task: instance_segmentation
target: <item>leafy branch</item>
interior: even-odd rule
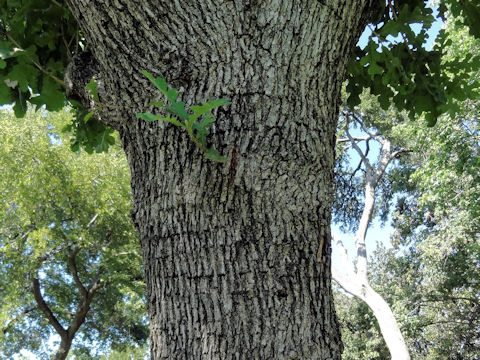
[[[168,104],[160,101],[151,101],[150,104],[160,108],[170,115],[157,115],[150,113],[138,113],[137,117],[149,122],[159,120],[166,121],[186,130],[190,138],[208,159],[219,162],[225,162],[227,158],[219,154],[218,150],[207,147],[206,137],[210,133],[209,129],[213,124],[215,119],[210,112],[214,109],[231,103],[226,99],[218,99],[206,102],[200,105],[190,107],[190,112],[187,105],[183,102],[177,101],[178,95],[178,91],[174,88],[170,88],[164,79],[160,77],[154,78],[152,74],[144,70],[142,74],[148,78],[163,94],[166,97]]]
[[[34,57],[29,54],[29,51],[22,48],[20,44],[12,37],[8,33],[7,36],[8,40],[17,47],[10,52],[10,56],[5,56],[5,53],[1,58],[2,63],[0,64],[0,68],[6,67],[6,64],[3,59],[5,59],[11,56],[15,56],[16,53],[21,52],[42,72],[48,76],[59,84],[63,86],[65,85],[63,80],[62,80],[46,69],[37,61],[36,61]],[[2,49],[4,53],[6,49]]]

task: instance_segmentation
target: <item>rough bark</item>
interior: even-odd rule
[[[366,0],[334,1],[162,1],[106,0],[100,1],[70,0],[69,5],[83,30],[90,50],[98,62],[102,81],[102,120],[119,130],[130,167],[134,207],[131,215],[139,231],[144,262],[151,335],[151,354],[154,359],[341,359],[341,344],[330,285],[330,211],[332,196],[335,131],[341,83],[351,50],[361,32],[370,10]],[[182,101],[192,105],[213,98],[228,98],[233,104],[218,111],[216,125],[209,141],[230,159],[224,164],[207,161],[179,128],[162,123],[147,123],[135,118],[135,113],[147,111],[149,100],[156,94],[140,72],[144,68],[180,90]]]
[[[407,346],[393,313],[388,304],[369,284],[367,255],[365,241],[367,232],[374,210],[376,189],[389,164],[404,150],[393,151],[392,142],[378,134],[371,134],[363,125],[360,119],[356,119],[354,114],[347,112],[343,114],[346,118],[346,138],[336,142],[348,142],[357,153],[365,168],[365,182],[364,205],[358,229],[355,235],[355,243],[357,252],[355,257],[356,269],[352,267],[348,260],[348,255],[341,239],[334,235],[335,244],[341,256],[342,270],[332,266],[332,277],[344,290],[365,302],[373,312],[376,318],[383,336],[393,360],[409,360],[410,356]],[[372,164],[364,151],[359,147],[358,142],[367,141],[367,149],[369,140],[379,141],[381,147],[376,166]],[[364,138],[353,138],[349,132],[349,120],[351,116],[368,135]]]

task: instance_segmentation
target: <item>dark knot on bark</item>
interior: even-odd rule
[[[94,77],[98,84],[100,84],[100,68],[99,64],[92,53],[89,51],[83,51],[76,54],[72,57],[71,61],[67,67],[64,79],[66,90],[66,95],[67,99],[77,101],[86,109],[92,109],[94,105],[93,97],[85,87]]]

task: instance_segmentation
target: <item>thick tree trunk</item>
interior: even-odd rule
[[[89,45],[100,66],[104,92],[100,94],[105,122],[120,130],[131,171],[134,206],[132,214],[140,235],[144,261],[151,334],[152,359],[340,359],[342,346],[334,310],[330,284],[330,211],[332,196],[335,131],[341,83],[350,52],[360,33],[367,11],[366,0],[334,1],[137,1],[129,0],[102,1],[70,0],[70,6],[82,27]],[[170,124],[145,122],[135,118],[135,113],[146,111],[149,100],[157,94],[139,72],[143,69],[162,77],[179,90],[182,100],[191,105],[210,99],[225,97],[233,104],[219,110],[211,141],[229,159],[224,165],[206,160],[183,132]]]
[[[69,338],[62,338],[59,346],[55,354],[54,359],[55,360],[62,360],[66,359],[70,350],[72,343],[73,339]]]

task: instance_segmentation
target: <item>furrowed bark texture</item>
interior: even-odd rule
[[[110,111],[104,121],[115,126],[120,132],[130,167],[134,202],[133,219],[139,231],[144,261],[151,334],[151,354],[154,359],[340,359],[342,346],[334,310],[330,284],[330,211],[332,195],[335,131],[341,83],[351,50],[362,30],[368,11],[367,0],[333,1],[183,1],[71,0],[69,4],[84,32],[90,49],[99,63],[103,88],[100,99]],[[229,159],[224,165],[206,160],[182,130],[166,123],[147,123],[134,117],[136,113],[148,111],[148,102],[158,94],[140,73],[143,69],[165,78],[170,85],[179,89],[181,100],[190,105],[217,98],[228,98],[232,104],[218,110],[215,126],[208,140]]]

